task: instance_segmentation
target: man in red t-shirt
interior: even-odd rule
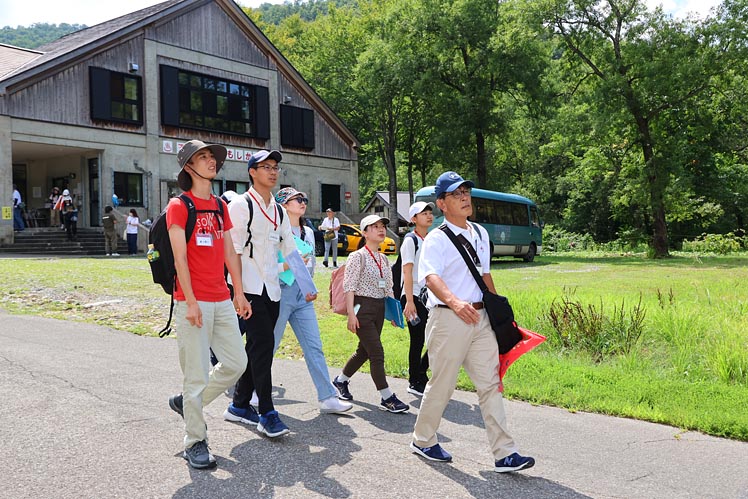
[[[228,151],[221,145],[207,145],[197,139],[184,144],[177,157],[181,170],[178,176],[179,187],[194,201],[196,212],[196,223],[190,240],[186,242],[187,205],[178,198],[171,199],[166,209],[166,218],[177,276],[174,313],[176,323],[180,365],[184,374],[183,393],[170,398],[168,405],[185,420],[184,457],[193,468],[214,468],[217,462],[208,449],[207,428],[203,415],[203,408],[237,381],[246,368],[247,358],[238,325],[237,314],[246,319],[251,315],[251,307],[244,295],[241,285],[239,256],[234,252],[231,237],[223,237],[233,227],[224,201],[211,194],[211,182],[224,163]],[[234,280],[237,291],[232,302],[224,277],[224,263]],[[210,355],[211,348],[219,362],[211,372]],[[218,211],[218,202],[223,205],[223,217]]]

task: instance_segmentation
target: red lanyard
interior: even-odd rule
[[[425,239],[425,238],[421,236],[418,232],[414,230],[414,232],[418,238],[419,237],[423,242]]]
[[[379,270],[380,276],[382,279],[383,277],[383,273],[381,264],[379,259],[374,257],[374,255],[368,247],[369,246],[364,246],[367,250],[376,264]]]
[[[273,219],[270,218],[263,208],[261,203],[257,201],[255,197],[249,192],[250,197],[256,202],[265,218],[273,224],[274,228],[274,230],[277,230],[278,223],[277,222],[277,205],[273,203],[274,209],[274,215]]]

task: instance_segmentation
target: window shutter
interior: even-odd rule
[[[309,109],[305,109],[302,111],[303,115],[303,147],[307,149],[314,149],[315,145],[315,136],[314,115],[314,111]]]
[[[270,128],[269,97],[269,92],[267,87],[255,86],[254,89],[256,98],[255,99],[255,137],[262,139],[270,139]]]
[[[286,146],[293,146],[294,113],[292,106],[282,105],[280,107],[281,141],[281,145]]]
[[[160,65],[160,71],[161,109],[162,125],[179,126],[179,90],[178,69],[170,66]]]
[[[90,97],[90,105],[91,119],[96,119],[109,120],[111,117],[111,86],[110,71],[101,68],[89,67]]]

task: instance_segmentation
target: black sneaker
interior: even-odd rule
[[[417,383],[412,383],[407,390],[409,394],[410,393],[417,396],[422,397],[425,390],[426,383],[420,382],[415,382]]]
[[[392,413],[399,413],[403,412],[408,411],[409,405],[402,402],[394,394],[386,400],[382,399],[380,405],[380,409],[388,411]]]
[[[183,456],[188,462],[190,466],[196,469],[203,469],[214,468],[217,464],[215,458],[209,451],[207,443],[203,440],[196,443],[191,447],[184,451]]]
[[[518,471],[530,468],[534,466],[535,462],[534,458],[530,457],[522,456],[517,453],[514,453],[500,460],[495,462],[495,466],[494,471],[501,473]]]
[[[348,385],[349,387],[349,381],[338,381],[337,375],[332,382],[338,392],[338,398],[342,400],[346,400],[348,401],[353,400],[353,397],[349,390]]]
[[[328,267],[328,263],[327,261],[323,261],[322,263],[324,267]]]
[[[180,415],[184,420],[183,407],[183,394],[179,394],[174,396],[170,397],[169,401],[169,405],[172,410]]]

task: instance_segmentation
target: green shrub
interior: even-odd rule
[[[552,301],[547,317],[555,334],[555,338],[564,349],[587,351],[597,363],[608,357],[623,354],[630,354],[642,335],[646,311],[641,302],[642,298],[640,294],[638,303],[627,311],[623,299],[620,306],[614,305],[611,313],[607,315],[601,298],[599,306],[592,304],[585,305],[575,298],[573,290],[564,289],[564,294],[561,299]]]
[[[745,235],[736,234],[732,232],[725,234],[704,234],[693,240],[684,240],[682,249],[684,252],[725,254],[732,253],[747,249],[748,240]]]

